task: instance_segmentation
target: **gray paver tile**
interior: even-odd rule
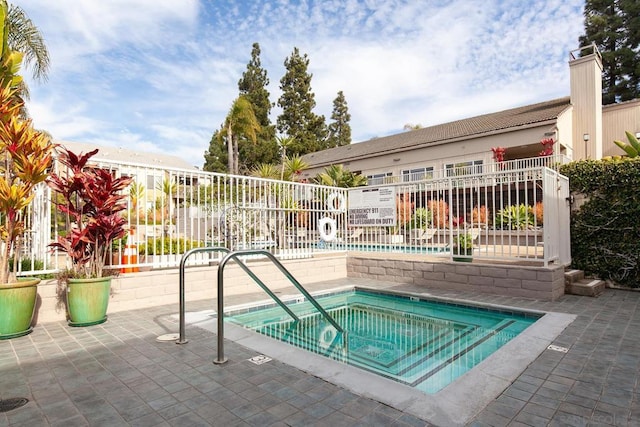
[[[533,427],[544,427],[549,423],[550,419],[542,417],[543,416],[533,414],[526,412],[520,412],[515,418],[514,420]]]
[[[177,326],[177,320],[169,318],[176,308],[154,307],[146,310],[114,313],[102,327],[70,328],[63,322],[39,325],[31,336],[0,343],[0,394],[6,389],[25,394],[37,403],[0,416],[0,425],[75,425],[83,421],[102,426],[108,416],[135,425],[259,425],[263,423],[278,425],[364,425],[384,420],[385,425],[423,426],[426,422],[374,401],[363,398],[275,360],[259,368],[245,361],[256,352],[230,342],[226,349],[231,362],[223,366],[214,365],[215,341],[209,332],[188,326],[189,346],[172,346],[155,342],[155,337],[167,331],[161,325]],[[640,294],[608,290],[598,299],[565,296],[553,303],[477,294],[468,297],[480,301],[574,313],[580,315],[554,342],[570,348],[567,354],[544,351],[506,391],[468,424],[473,426],[496,425],[536,425],[546,419],[550,425],[635,425],[640,417],[640,398],[637,393],[640,339],[635,332],[640,328]],[[195,301],[189,306],[210,309],[212,303]],[[299,408],[286,401],[304,395],[296,401]],[[442,291],[440,295],[460,296],[455,292]],[[20,366],[30,366],[34,369],[14,369]],[[168,406],[163,399],[174,399]],[[45,416],[58,419],[50,423]],[[619,319],[629,319],[625,326]]]

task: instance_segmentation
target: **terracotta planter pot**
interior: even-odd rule
[[[0,339],[8,339],[23,336],[32,332],[32,322],[36,303],[37,291],[37,286],[40,282],[40,279],[28,279],[16,283],[6,284],[0,284]]]
[[[67,288],[67,304],[69,320],[68,323],[71,326],[89,326],[104,323],[107,319],[106,315],[110,294],[111,277],[101,277],[103,278],[80,279],[68,279]]]

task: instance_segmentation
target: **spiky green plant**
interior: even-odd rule
[[[614,143],[623,150],[624,150],[628,157],[634,158],[640,156],[640,143],[636,137],[636,136],[628,131],[624,131],[630,144],[627,144],[621,141],[615,140]]]

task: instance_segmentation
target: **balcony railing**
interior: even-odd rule
[[[546,167],[557,170],[559,165],[568,163],[572,160],[563,155],[546,156],[527,158],[498,162],[494,162],[472,165],[459,165],[447,168],[428,170],[422,172],[407,174],[403,174],[402,177],[396,176],[391,176],[368,179],[368,185],[372,185],[394,184],[400,182],[416,182],[434,179],[439,179],[456,176],[478,175],[482,174],[489,173]]]

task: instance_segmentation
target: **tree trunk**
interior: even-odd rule
[[[228,126],[227,139],[228,161],[228,173],[233,174],[234,172],[234,161],[233,138],[233,132],[231,126],[231,125]]]
[[[237,138],[233,141],[233,145],[234,165],[234,171],[233,173],[237,175],[239,174],[239,150]]]

